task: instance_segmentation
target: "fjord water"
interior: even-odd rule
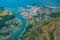
[[[0,0],[0,6],[3,7],[7,7],[9,10],[9,8],[13,8],[15,9],[11,9],[11,13],[12,11],[16,17],[17,18],[22,21],[23,25],[19,31],[18,29],[18,31],[13,33],[12,36],[7,40],[14,40],[18,38],[19,36],[19,34],[20,36],[25,29],[26,27],[26,21],[23,17],[22,14],[21,16],[17,9],[19,7],[24,7],[24,9],[27,5],[34,4],[39,4],[49,6],[53,6],[60,7],[60,0]],[[18,27],[17,25],[16,27]]]

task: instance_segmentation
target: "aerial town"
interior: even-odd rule
[[[17,11],[17,9],[15,10],[16,9],[11,9],[3,7],[0,7],[0,40],[60,40],[59,36],[60,38],[60,8],[56,7],[47,6],[39,5],[30,5],[25,8],[21,7],[19,7]],[[8,10],[7,11],[7,9],[8,9]],[[13,11],[10,11],[11,10]]]
[[[50,7],[50,6],[30,5],[30,6],[27,6],[27,8],[23,8],[21,7],[19,9],[20,12],[21,12],[21,15],[27,20],[27,23],[28,24],[26,29],[22,36],[18,38],[18,40],[60,40],[60,38],[59,38],[60,36],[57,35],[60,35],[60,32],[58,28],[60,28],[59,24],[60,25],[60,8],[57,8],[57,7]],[[56,29],[55,29],[55,24],[56,24]],[[55,32],[53,33],[53,29]],[[51,27],[51,28],[50,27]],[[50,29],[49,28],[50,28]],[[49,30],[48,29],[49,29]],[[44,33],[45,32],[45,33]],[[50,33],[49,32],[50,32]],[[58,33],[58,34],[57,34]],[[53,35],[54,34],[54,35]],[[57,36],[57,37],[56,37]]]

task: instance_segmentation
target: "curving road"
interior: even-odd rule
[[[26,27],[26,21],[23,17],[22,14],[21,16],[17,8],[11,8],[8,10],[7,11],[13,12],[17,19],[19,19],[22,23],[23,24],[21,28],[19,29],[21,30],[16,31],[16,27],[17,29],[18,27],[20,25],[19,23],[17,27],[16,25],[13,30],[17,32],[14,32],[8,40],[14,40],[18,38],[20,36],[21,36],[24,31]]]

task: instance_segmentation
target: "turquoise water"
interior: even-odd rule
[[[26,7],[27,5],[34,4],[40,4],[48,6],[55,6],[60,7],[60,0],[0,0],[0,6],[4,6],[12,8],[11,7],[15,8],[13,7]]]
[[[11,11],[14,12],[15,15],[17,19],[21,20],[21,21],[23,24],[22,28],[16,32],[14,32],[10,38],[7,40],[13,40],[17,39],[19,35],[21,35],[24,30],[26,26],[26,20],[21,16],[23,15],[20,15],[17,9],[17,7],[24,7],[24,9],[27,5],[34,4],[39,4],[49,6],[53,6],[60,7],[60,0],[0,0],[0,6],[4,7],[8,7],[9,8],[7,9],[12,8]],[[16,27],[18,27],[17,25]]]
[[[10,8],[10,10],[6,10],[12,12],[13,12],[17,19],[19,19],[22,23],[23,24],[21,29],[20,29],[17,31],[16,31],[16,28],[18,28],[20,24],[19,25],[14,27],[15,28],[14,32],[15,30],[16,32],[15,31],[12,35],[8,40],[14,40],[18,38],[19,36],[19,34],[20,36],[25,29],[26,27],[26,21],[23,17],[22,14],[21,16],[17,8]],[[9,8],[8,7],[8,9],[9,9]]]

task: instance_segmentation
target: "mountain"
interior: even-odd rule
[[[60,8],[57,7],[44,6],[44,5],[36,5],[35,3],[34,5],[27,6],[27,8],[23,8],[23,7],[18,10],[21,12],[22,15],[27,20],[27,23],[28,23],[27,27],[25,31],[21,37],[18,38],[19,40],[55,40],[55,37],[56,37],[56,40],[58,40],[59,39],[59,37],[56,37],[57,35],[56,33],[53,33],[54,32],[54,30],[59,30],[59,29],[55,29],[55,24],[57,25],[56,27],[59,28],[59,25],[56,24],[60,24],[59,22],[60,22],[59,20],[60,20]],[[32,21],[33,20],[33,21]],[[57,31],[56,31],[57,32]],[[45,32],[45,33],[44,33]],[[54,35],[53,35],[54,34]]]
[[[53,19],[49,19],[43,22],[43,23],[36,26],[31,29],[31,31],[25,40],[60,40],[59,36],[60,38],[60,18],[51,18]]]

